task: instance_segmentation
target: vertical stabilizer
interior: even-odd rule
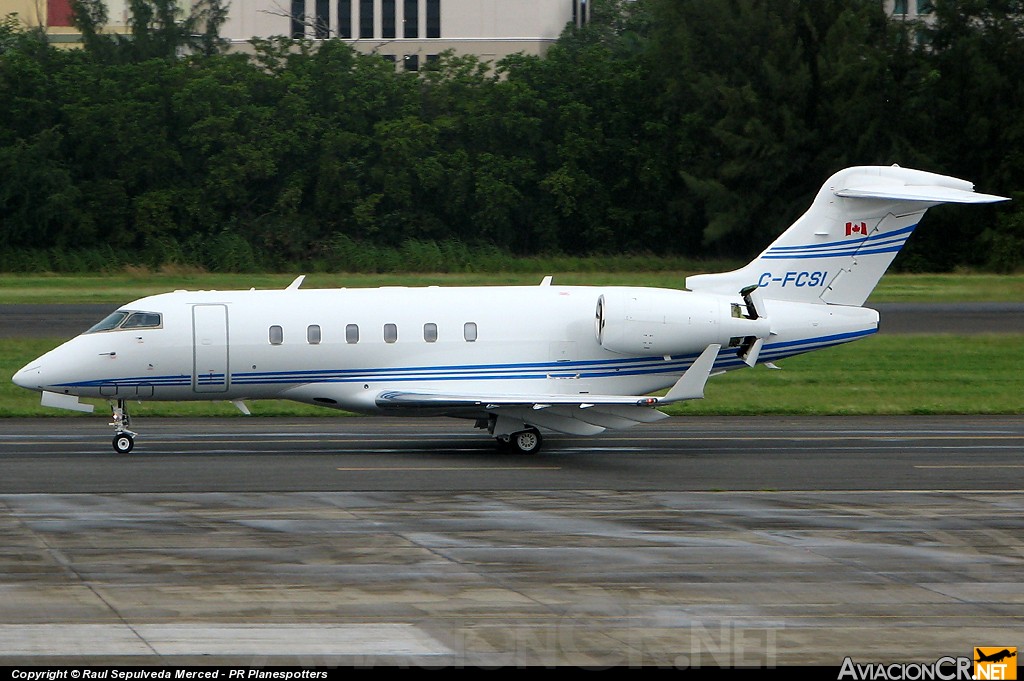
[[[944,203],[987,203],[1008,200],[1004,197],[975,193],[971,183],[956,178],[900,167],[866,166],[845,169],[832,176],[821,188],[808,211],[752,262],[741,269],[726,273],[698,275],[687,278],[687,286],[690,290],[724,294],[736,294],[745,287],[756,285],[765,299],[861,306],[867,298],[929,207]]]

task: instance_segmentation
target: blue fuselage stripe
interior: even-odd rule
[[[503,380],[528,380],[571,377],[591,379],[632,376],[678,374],[686,370],[698,357],[697,353],[666,358],[660,357],[617,358],[560,362],[394,367],[266,372],[242,372],[230,374],[230,384],[241,386],[274,386],[315,383],[446,381]],[[843,343],[865,337],[878,331],[873,329],[765,344],[760,356],[761,360],[773,360]],[[61,387],[97,388],[104,387],[185,387],[193,384],[192,375],[103,378],[62,384]],[[716,370],[746,366],[739,357],[724,349],[715,364]],[[225,374],[203,374],[196,379],[199,385],[223,385],[228,379]]]

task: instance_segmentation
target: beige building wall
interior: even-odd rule
[[[10,14],[16,14],[20,23],[25,27],[36,27],[46,25],[47,4],[46,0],[0,0],[0,17],[5,17]]]
[[[372,37],[360,37],[362,1],[351,0],[351,38],[344,36],[339,25],[339,0],[298,0],[303,10],[303,33],[306,38],[339,37],[348,40],[360,51],[392,57],[400,63],[415,55],[421,64],[428,57],[450,48],[459,54],[475,54],[486,60],[496,60],[513,53],[541,54],[554,42],[573,19],[581,20],[589,14],[588,0],[440,0],[440,38],[427,38],[427,0],[417,0],[417,38],[405,38],[405,0],[395,0],[395,37],[384,38],[383,0],[372,0]],[[250,38],[293,34],[292,0],[233,0],[229,18],[222,30],[222,36],[229,39],[240,50]],[[318,10],[327,8],[327,21],[318,34],[316,27]]]
[[[16,13],[21,24],[27,28],[44,27],[51,43],[72,47],[80,45],[81,37],[77,30],[67,22],[50,16],[51,11],[63,15],[69,15],[70,0],[0,0],[0,16]],[[127,33],[129,13],[127,0],[106,0],[108,19],[105,30],[110,33]],[[180,0],[179,4],[186,6],[187,0]]]

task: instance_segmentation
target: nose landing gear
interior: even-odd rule
[[[115,435],[112,442],[114,451],[120,454],[126,454],[132,451],[136,434],[129,429],[131,419],[126,406],[126,400],[119,399],[115,402],[111,401],[112,417],[112,422],[109,424],[115,428]]]

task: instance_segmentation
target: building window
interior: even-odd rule
[[[396,38],[396,0],[382,0],[382,38]]]
[[[404,0],[403,27],[403,36],[406,38],[419,38],[418,23],[418,0]]]
[[[347,324],[345,332],[346,343],[351,344],[355,344],[359,342],[359,329],[358,325],[354,324]]]
[[[374,38],[374,4],[373,0],[360,0],[359,21],[360,25],[359,38]]]
[[[908,8],[908,4],[907,0],[894,0],[893,9],[893,15],[906,15]]]
[[[304,37],[305,33],[305,4],[304,0],[292,0],[291,5],[291,29],[290,34],[293,39],[300,39]]]
[[[477,324],[473,322],[467,322],[464,326],[464,337],[467,342],[475,342],[478,337],[478,333]]]
[[[352,39],[352,0],[338,0],[338,34],[339,38]]]
[[[424,326],[424,340],[429,343],[433,343],[437,341],[438,335],[438,331],[436,323],[425,323]]]
[[[441,38],[440,0],[426,0],[426,38]]]
[[[283,328],[278,325],[269,326],[269,342],[273,345],[281,345],[283,342]]]
[[[395,343],[398,338],[398,334],[397,327],[394,323],[384,324],[384,339],[386,343]]]
[[[404,70],[414,72],[419,70],[419,59],[418,55],[406,55],[403,60]]]
[[[329,38],[330,29],[329,24],[329,0],[315,0],[315,19],[314,34],[316,39],[325,39]]]
[[[311,325],[307,327],[307,342],[310,344],[320,344],[322,339],[321,327],[318,325]]]

